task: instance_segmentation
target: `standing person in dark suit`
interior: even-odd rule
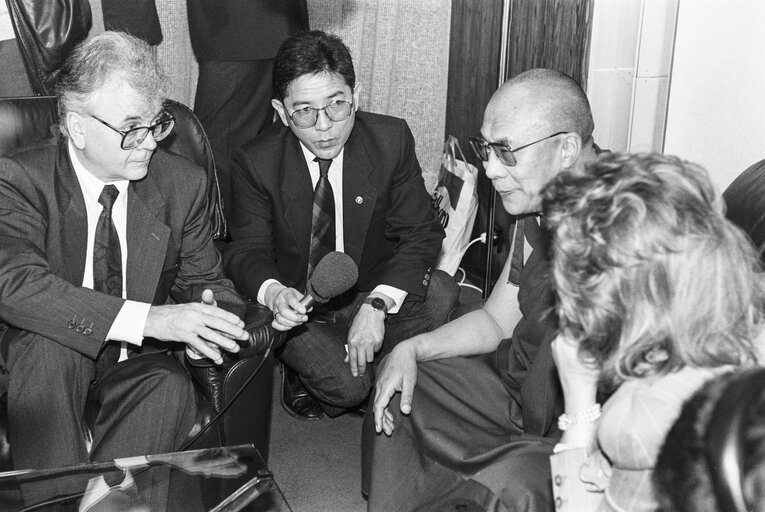
[[[155,0],[132,0],[128,2],[124,0],[99,0],[101,5],[104,28],[110,30],[126,32],[143,40],[155,47],[162,42],[163,37]]]
[[[274,56],[284,39],[297,32],[308,29],[308,14],[305,0],[187,0],[189,28],[192,46],[199,65],[199,70],[194,109],[209,138],[216,162],[225,218],[231,216],[231,154],[236,148],[253,139],[273,121],[271,76]]]
[[[147,43],[119,32],[106,32],[77,46],[65,63],[58,84],[60,131],[56,141],[0,158],[0,325],[0,353],[8,373],[7,401],[13,462],[17,469],[51,468],[178,449],[195,422],[196,406],[191,379],[169,350],[181,342],[191,354],[222,362],[221,350],[238,352],[238,342],[248,339],[241,318],[245,306],[222,272],[220,258],[211,241],[205,171],[182,157],[157,149],[156,141],[170,134],[174,122],[162,109],[166,79],[159,69]],[[65,480],[23,488],[28,502],[73,491]],[[99,405],[88,444],[84,413],[87,399]]]
[[[501,86],[485,109],[480,136],[470,140],[507,212],[519,216],[516,250],[507,262],[485,305],[452,321],[438,329],[399,343],[380,366],[374,403],[374,427],[379,435],[373,438],[373,455],[364,459],[365,471],[371,470],[369,510],[504,510],[537,512],[553,510],[549,457],[560,434],[554,418],[563,411],[561,392],[550,347],[558,329],[547,254],[550,238],[540,214],[543,187],[561,171],[581,169],[594,155],[592,132],[594,127],[588,100],[579,85],[569,77],[554,70],[540,69],[523,72]],[[373,436],[371,420],[366,422],[364,436]]]
[[[234,154],[234,210],[230,222],[232,240],[225,253],[225,269],[241,292],[269,307],[276,315],[272,326],[287,333],[287,340],[279,355],[285,366],[282,400],[287,411],[299,417],[318,418],[323,414],[313,398],[317,398],[328,415],[336,415],[365,401],[374,378],[368,365],[401,340],[442,324],[456,301],[457,286],[448,274],[434,269],[444,234],[425,187],[415,152],[413,136],[404,120],[358,111],[359,91],[349,50],[338,37],[317,30],[292,36],[281,47],[274,63],[274,106],[284,126],[266,132]],[[345,251],[358,265],[359,277],[355,288],[310,313],[300,302],[315,263],[330,250]]]

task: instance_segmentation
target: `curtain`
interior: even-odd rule
[[[586,89],[593,6],[593,0],[540,0],[536,1],[518,0],[511,0],[510,28],[507,46],[506,79],[528,69],[540,67],[552,68],[567,74],[576,80],[582,87]]]
[[[186,5],[186,0],[156,0],[156,6],[163,34],[163,41],[158,45],[157,58],[167,74],[171,77],[169,96],[170,98],[192,107],[197,84],[198,69],[191,45],[189,34]]]
[[[351,50],[356,70],[357,80],[361,85],[361,106],[363,110],[404,118],[412,129],[417,147],[417,152],[428,191],[435,187],[439,168],[445,127],[451,0],[422,0],[415,2],[400,0],[308,0],[311,28],[334,33],[340,36]]]

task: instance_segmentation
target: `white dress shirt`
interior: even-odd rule
[[[122,267],[122,298],[126,298],[126,263],[129,256],[127,244],[127,212],[129,181],[125,180],[106,183],[87,171],[79,160],[69,141],[69,155],[85,201],[88,228],[85,266],[82,287],[93,288],[93,255],[96,227],[103,208],[98,200],[105,185],[113,184],[120,192],[112,208],[112,220],[116,228],[120,243]],[[138,346],[142,345],[144,327],[152,304],[126,300],[108,332],[106,339],[123,342],[120,353],[119,362],[127,358],[127,350],[124,342]]]
[[[333,160],[328,171],[328,177],[333,193],[335,205],[335,218],[336,250],[344,253],[343,206],[343,177],[344,147]],[[398,312],[406,297],[407,292],[388,285],[379,285],[372,291],[384,294],[394,300],[394,305],[388,310],[388,314],[394,314]],[[320,176],[319,163],[313,160],[317,157],[301,142],[300,145],[309,170],[314,191]],[[265,305],[265,292],[269,285],[278,281],[274,279],[268,279],[260,287],[257,298],[258,302]]]

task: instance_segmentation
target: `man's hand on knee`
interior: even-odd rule
[[[407,414],[411,413],[412,399],[417,379],[417,367],[416,356],[413,345],[406,341],[399,344],[383,359],[378,368],[378,376],[375,387],[375,396],[373,408],[375,427],[377,433],[384,432],[387,436],[391,435],[395,427],[392,413],[388,409],[391,400],[396,392],[401,392],[400,409],[402,413]]]
[[[222,364],[221,348],[234,353],[239,351],[237,340],[246,341],[249,335],[244,329],[244,321],[237,316],[218,307],[210,290],[204,290],[201,303],[196,303],[156,306],[151,306],[144,329],[144,336],[164,341],[185,343],[198,353],[211,359],[218,364]]]
[[[377,310],[368,305],[363,304],[354,318],[348,334],[348,354],[345,361],[350,363],[351,372],[354,377],[365,374],[367,363],[374,362],[374,354],[382,347],[385,331],[385,313]]]

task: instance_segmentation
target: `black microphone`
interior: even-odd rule
[[[350,289],[356,282],[358,278],[358,269],[351,257],[344,253],[337,251],[333,251],[324,256],[316,266],[306,285],[307,292],[300,302],[308,309],[317,303],[325,303]],[[247,357],[253,355],[262,355],[269,347],[269,343],[273,339],[273,348],[278,348],[285,340],[284,332],[274,330],[270,322],[256,320],[257,326],[250,331],[250,339],[240,345],[239,357]],[[253,313],[262,315],[264,309],[267,313],[267,308],[260,306],[261,312],[253,311]]]
[[[316,266],[306,285],[307,290],[305,295],[299,302],[308,309],[317,303],[322,304],[350,289],[356,282],[358,278],[358,269],[352,258],[343,252],[333,251],[325,255]]]

